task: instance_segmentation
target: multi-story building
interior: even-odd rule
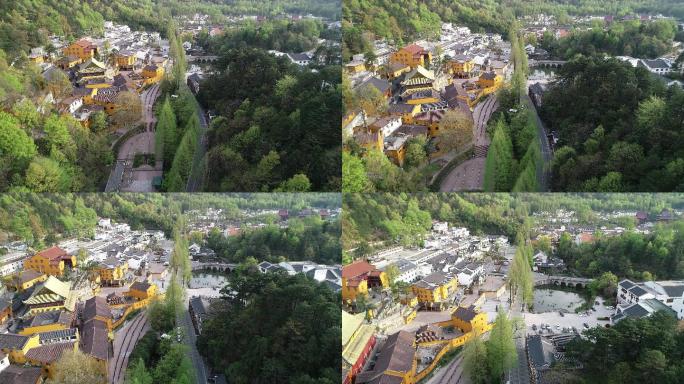
[[[63,52],[64,56],[75,56],[84,61],[95,56],[97,54],[98,50],[96,45],[90,41],[86,39],[81,39],[79,40],[64,48],[63,47]]]
[[[24,269],[30,269],[53,276],[61,277],[64,273],[66,266],[71,267],[76,267],[76,257],[72,255],[68,255],[66,251],[54,245],[53,247],[43,250],[30,257],[24,261]]]
[[[114,285],[119,286],[123,284],[128,268],[128,264],[126,260],[120,261],[116,258],[110,257],[99,264],[97,268],[98,274],[100,278],[100,283],[106,285]]]
[[[459,329],[465,333],[474,331],[478,334],[481,334],[490,329],[490,325],[488,323],[488,318],[487,314],[476,310],[474,306],[470,306],[468,307],[459,307],[453,312],[451,320],[454,327]]]
[[[74,302],[69,283],[62,282],[51,275],[47,280],[35,287],[29,298],[23,301],[28,308],[28,314],[32,315],[42,312],[52,311],[66,309],[73,312],[74,306]]]
[[[456,277],[451,275],[440,272],[436,272],[424,277],[419,281],[413,284],[411,287],[413,294],[417,297],[419,302],[432,304],[445,302],[448,298],[456,292],[457,286],[457,281]]]
[[[400,63],[413,68],[420,66],[424,67],[430,64],[432,60],[432,53],[417,44],[411,44],[391,54],[389,59],[390,63]]]

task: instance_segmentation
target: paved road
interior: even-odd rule
[[[550,191],[550,166],[553,155],[548,138],[547,132],[543,123],[540,118],[534,105],[528,94],[525,94],[522,98],[524,103],[528,106],[534,115],[538,130],[538,135],[540,142],[540,146],[542,155],[543,165],[538,171],[539,184],[542,191]]]
[[[204,167],[204,157],[206,152],[207,142],[206,135],[208,124],[206,113],[198,102],[196,102],[198,115],[200,122],[200,132],[191,170],[188,180],[186,191],[189,192],[195,192],[201,189],[203,183]]]
[[[141,123],[145,124],[144,131],[127,139],[120,147],[116,163],[110,174],[105,191],[151,192],[155,189],[152,186],[152,179],[156,176],[161,176],[161,169],[155,169],[159,167],[142,167],[134,170],[132,167],[132,161],[136,154],[147,153],[153,154],[156,152],[154,127],[156,120],[153,109],[154,104],[160,93],[160,89],[159,84],[154,84],[140,95],[142,106],[142,110]]]
[[[517,356],[517,362],[509,371],[506,375],[506,379],[512,384],[530,384],[530,373],[528,368],[526,351],[525,346],[525,327],[522,327],[515,331],[515,340]],[[522,312],[520,304],[516,301],[510,306],[509,315],[510,318],[522,317],[526,316]]]
[[[485,162],[490,141],[486,131],[487,124],[492,114],[498,107],[498,102],[495,95],[491,95],[483,102],[478,104],[473,111],[474,131],[474,147],[475,151],[474,158],[467,160],[454,168],[444,180],[440,188],[440,192],[482,190],[483,186]]]
[[[189,297],[186,292],[186,297],[184,301],[184,309],[177,315],[176,320],[177,326],[183,329],[184,336],[183,341],[187,348],[188,357],[191,359],[196,375],[196,384],[203,384],[207,383],[208,371],[203,359],[198,350],[196,344],[197,338],[195,334],[195,330],[188,310]],[[179,280],[179,284],[185,284]]]
[[[113,344],[114,353],[109,362],[109,370],[108,374],[109,378],[109,383],[116,384],[121,384],[124,382],[125,374],[129,362],[128,360],[137,342],[149,329],[149,325],[146,312],[142,312],[132,319],[127,321],[115,334]]]

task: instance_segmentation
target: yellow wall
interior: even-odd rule
[[[130,67],[134,65],[136,61],[136,57],[134,55],[126,56],[120,55],[116,57],[117,66],[122,67]]]
[[[464,332],[470,332],[474,330],[478,332],[478,333],[482,333],[486,331],[488,326],[487,317],[486,313],[478,313],[471,321],[467,321],[460,319],[455,316],[452,316],[452,322],[454,327],[460,329]]]
[[[413,294],[418,297],[418,301],[423,302],[441,302],[445,300],[451,293],[455,292],[457,285],[457,280],[453,278],[446,283],[433,288],[425,288],[415,285],[415,284],[411,286]]]
[[[401,63],[410,66],[412,69],[420,65],[424,67],[430,63],[425,63],[424,56],[422,55],[415,57],[412,53],[403,48],[398,51],[391,54],[390,59],[390,63]],[[432,60],[431,53],[428,52],[427,54],[429,62]]]
[[[117,267],[111,268],[99,268],[98,271],[101,282],[110,282],[114,281],[123,280],[128,269],[128,265],[125,261],[120,265],[115,266]]]
[[[49,259],[43,257],[37,254],[24,261],[24,269],[31,269],[41,273],[43,273],[54,276],[60,277],[63,275],[65,266],[63,260],[61,260],[57,263],[51,264]]]
[[[157,293],[157,289],[156,285],[152,284],[147,290],[146,292],[142,292],[137,290],[130,290],[125,294],[127,295],[135,298],[139,300],[142,300],[155,297]]]
[[[351,65],[349,64],[345,65],[345,69],[350,72],[353,73],[357,73],[365,71],[365,64],[363,63],[358,63],[360,64]]]
[[[39,339],[38,335],[32,335],[28,340],[25,345],[23,349],[10,349],[4,348],[0,349],[4,353],[9,357],[10,362],[17,364],[25,364],[26,360],[25,354],[31,349],[39,346]]]
[[[27,327],[20,331],[19,334],[24,335],[32,335],[38,333],[48,332],[53,331],[64,330],[70,328],[70,327],[63,324],[57,323],[53,323],[55,324],[41,325],[31,327]]]
[[[86,60],[94,56],[94,53],[92,49],[87,49],[78,45],[74,43],[63,49],[64,56],[69,56],[71,55],[79,57],[82,60]]]
[[[405,147],[406,146],[402,145],[403,146],[395,150],[389,150],[385,151],[386,154],[393,162],[402,167],[405,159]]]
[[[485,79],[482,75],[478,80],[478,85],[483,88],[494,88],[498,89],[501,85],[503,81],[503,79],[500,75],[496,75],[493,79]]]
[[[450,62],[451,73],[456,75],[463,76],[468,73],[471,73],[474,69],[474,63],[469,60],[463,61],[459,61],[455,60]]]

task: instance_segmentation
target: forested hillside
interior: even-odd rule
[[[571,61],[558,71],[558,80],[544,96],[544,101],[540,112],[549,129],[558,131],[560,138],[553,161],[553,191],[592,191],[615,192],[638,191],[684,191],[684,109],[684,92],[681,87],[667,87],[643,68],[633,68],[627,64],[614,59],[580,57]]]
[[[385,38],[399,45],[416,38],[434,36],[439,30],[441,21],[458,23],[480,32],[484,31],[505,34],[514,18],[522,16],[543,13],[555,15],[561,23],[567,20],[568,15],[609,15],[621,16],[634,13],[659,13],[684,18],[684,3],[678,0],[631,0],[615,2],[607,2],[599,0],[590,0],[578,2],[570,2],[559,0],[538,0],[534,1],[512,0],[505,1],[489,0],[430,0],[426,1],[406,0],[350,0],[343,2],[344,42],[343,52],[345,59],[354,53],[365,52],[371,47],[368,32],[378,38]]]
[[[518,194],[496,193],[477,194],[469,193],[411,194],[357,194],[351,193],[344,196],[342,222],[343,230],[342,241],[344,250],[357,247],[368,249],[370,243],[378,242],[412,244],[419,244],[432,226],[432,220],[444,220],[455,226],[465,226],[474,233],[506,235],[513,239],[521,231],[529,230],[533,213],[544,211],[550,212],[561,208],[575,211],[580,225],[597,223],[595,212],[609,212],[615,210],[641,210],[656,214],[666,208],[683,209],[682,194],[585,194],[533,193]]]
[[[53,243],[57,236],[86,236],[92,233],[99,217],[109,217],[116,221],[128,223],[134,229],[160,229],[170,236],[177,216],[191,209],[222,208],[233,218],[242,218],[241,209],[301,209],[307,207],[340,208],[340,195],[319,193],[295,194],[233,194],[229,195],[207,194],[140,194],[134,193],[112,194],[95,193],[89,194],[56,194],[8,193],[0,196],[0,241],[17,239],[26,241],[35,247]],[[321,231],[332,232],[336,228],[332,224]]]
[[[310,13],[334,19],[339,18],[340,0],[279,0],[266,2],[250,0],[233,0],[229,1],[209,0],[196,1],[166,0],[129,0],[123,1],[77,0],[70,1],[56,0],[12,0],[0,2],[0,48],[9,54],[12,58],[23,53],[27,53],[29,48],[46,44],[48,35],[59,35],[75,38],[85,33],[97,35],[103,31],[103,20],[110,20],[129,25],[133,30],[144,29],[158,31],[166,31],[166,24],[172,16],[199,13],[209,14],[214,21],[219,21],[229,15],[257,15],[274,16],[282,13],[301,14]]]

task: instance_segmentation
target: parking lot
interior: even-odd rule
[[[585,329],[584,324],[585,322],[589,327],[604,326],[611,321],[603,320],[598,320],[598,318],[608,318],[613,314],[614,310],[605,309],[602,298],[596,298],[600,305],[594,305],[595,311],[590,310],[588,315],[572,313],[564,313],[562,317],[558,311],[542,313],[523,313],[523,317],[526,325],[528,334],[539,333],[532,328],[532,325],[536,325],[538,329],[542,323],[550,325],[554,333],[560,333],[564,327],[569,328],[575,327],[580,332]],[[544,331],[544,334],[548,334],[550,331]]]

